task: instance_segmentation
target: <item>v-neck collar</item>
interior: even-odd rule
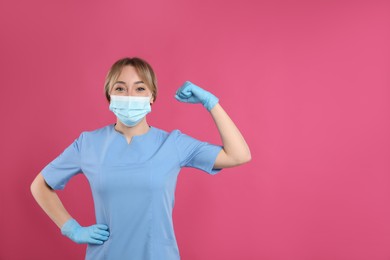
[[[149,130],[145,133],[140,135],[136,135],[132,137],[130,143],[127,142],[126,136],[115,129],[115,123],[113,124],[111,124],[111,131],[115,132],[113,133],[120,136],[123,138],[127,145],[129,145],[133,144],[135,140],[140,140],[146,137],[152,133],[155,129],[153,126],[149,126]]]

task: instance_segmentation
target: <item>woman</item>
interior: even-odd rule
[[[157,86],[154,72],[147,62],[139,58],[123,58],[114,63],[107,75],[105,85],[105,95],[110,104],[109,108],[117,117],[116,123],[88,132],[84,132],[68,147],[39,173],[31,185],[32,194],[42,208],[61,230],[62,234],[77,243],[88,243],[86,259],[141,259],[175,260],[180,258],[173,228],[172,217],[176,180],[181,167],[193,167],[212,174],[219,172],[222,168],[237,166],[250,161],[251,157],[248,146],[236,126],[218,103],[218,98],[190,82],[186,82],[176,93],[175,98],[179,101],[189,103],[201,103],[209,111],[215,122],[223,143],[223,147],[199,141],[176,130],[169,133],[148,125],[146,115],[151,111],[151,107],[157,96]],[[65,209],[54,190],[63,189],[70,178],[79,173],[83,173],[90,183],[95,206],[96,224],[88,227],[81,227]]]

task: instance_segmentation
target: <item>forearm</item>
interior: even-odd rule
[[[67,212],[55,191],[54,191],[48,187],[42,175],[39,173],[31,185],[31,191],[33,196],[37,202],[44,211],[52,220],[60,229],[64,223],[71,218],[70,214]]]
[[[251,160],[251,155],[250,150],[244,138],[234,123],[229,116],[218,102],[210,111],[211,115],[217,127],[222,140],[223,145],[223,149],[231,164],[228,166],[233,166],[241,164],[247,162]]]

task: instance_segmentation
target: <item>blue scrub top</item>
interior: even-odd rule
[[[124,135],[116,131],[113,124],[95,130],[83,133],[55,159],[42,170],[42,175],[49,186],[56,190],[63,189],[70,178],[79,173],[83,173],[89,181],[94,201],[96,219],[96,223],[106,224],[109,228],[110,238],[102,245],[87,245],[86,259],[96,260],[103,259],[160,260],[175,260],[180,259],[179,252],[174,232],[172,218],[172,212],[174,205],[174,196],[178,173],[182,167],[193,167],[211,174],[217,173],[221,169],[213,169],[214,162],[222,147],[197,140],[176,130],[169,133],[165,131],[151,126],[146,134],[134,136],[129,145]]]

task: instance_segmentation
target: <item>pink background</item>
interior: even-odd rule
[[[220,144],[219,136],[211,118],[202,106],[178,103],[173,97],[175,90],[187,79],[219,96],[221,104],[240,128],[252,151],[252,162],[241,167],[226,169],[214,177],[196,170],[184,169],[179,176],[174,214],[175,228],[182,259],[244,260],[312,260],[331,259],[390,260],[390,51],[390,5],[388,1],[178,1],[0,1],[1,54],[0,63],[2,84],[1,117],[1,229],[0,259],[83,259],[85,246],[75,244],[63,236],[32,198],[29,187],[36,174],[70,144],[82,131],[95,129],[114,122],[115,117],[109,110],[103,94],[104,77],[112,63],[125,56],[140,56],[150,62],[157,73],[160,93],[148,119],[151,125],[170,131],[177,128],[201,140]],[[94,224],[92,197],[86,179],[81,175],[71,180],[64,192],[58,192],[67,208],[82,225]]]

